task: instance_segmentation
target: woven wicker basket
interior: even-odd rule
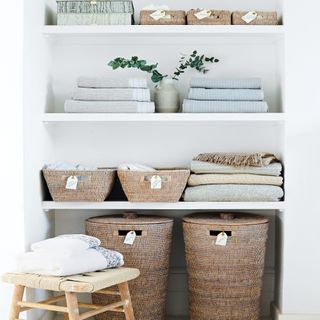
[[[111,191],[116,177],[116,171],[113,169],[84,170],[69,170],[65,171],[44,169],[42,171],[50,193],[54,201],[62,202],[69,201],[92,201],[101,202],[105,200]],[[78,181],[76,190],[66,189],[67,179],[73,176],[77,177]]]
[[[153,19],[150,15],[156,11],[143,10],[141,11],[140,12],[140,24],[143,25],[185,25],[186,23],[186,16],[185,11],[179,10],[174,11],[168,10],[170,11],[165,11],[166,16],[170,16],[170,18],[161,18],[158,20]]]
[[[119,251],[124,255],[125,266],[139,268],[141,273],[140,277],[130,282],[129,285],[136,320],[165,320],[165,315],[169,267],[172,236],[173,219],[154,216],[137,216],[133,214],[125,216],[117,215],[101,217],[91,218],[86,221],[86,231],[88,235],[98,237],[102,242],[102,246]],[[93,302],[97,304],[106,304],[117,300],[117,297],[114,298],[103,295],[93,294]],[[123,315],[118,313],[109,313],[95,317],[99,320],[124,320]],[[133,245],[128,245],[124,244],[125,235],[130,231],[135,231],[137,235]]]
[[[231,25],[231,13],[230,11],[218,10],[210,10],[211,14],[210,16],[202,19],[199,19],[194,15],[202,10],[199,9],[193,9],[187,12],[187,24],[190,25]]]
[[[236,11],[232,13],[232,24],[235,25],[277,25],[278,23],[277,12],[272,12],[256,11],[258,17],[249,23],[247,23],[241,18],[249,12],[241,11]]]
[[[190,175],[190,171],[186,169],[168,169],[164,170],[158,170],[154,172],[128,171],[118,171],[118,175],[123,189],[127,197],[130,202],[175,202],[179,201],[187,183],[187,181]],[[161,189],[152,189],[152,178],[158,176],[161,180]]]
[[[190,320],[203,320],[212,319],[213,314],[215,320],[260,320],[260,302],[268,226],[268,219],[261,216],[242,214],[236,214],[236,218],[229,220],[221,218],[218,214],[210,213],[202,213],[188,216],[183,219],[183,226],[188,278]],[[214,244],[220,231],[229,235],[226,246],[221,246]]]

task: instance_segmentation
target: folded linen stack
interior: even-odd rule
[[[110,250],[100,247],[101,241],[97,238],[80,234],[72,234],[68,235],[64,235],[42,241],[35,243],[31,246],[32,252],[22,253],[17,260],[17,271],[20,272],[56,276],[64,276],[118,267],[122,266],[124,263],[122,254],[118,252]]]
[[[72,99],[66,100],[64,106],[65,112],[70,113],[151,113],[155,112],[155,105],[150,99],[150,89],[148,88],[146,79],[137,78],[127,79],[114,79],[102,77],[98,78],[80,77],[77,82],[77,86],[74,90]]]
[[[227,201],[279,201],[283,196],[283,178],[281,177],[282,165],[274,155],[265,153],[245,154],[225,154],[216,153],[212,154],[201,154],[194,158],[191,163],[191,171],[195,174],[191,174],[188,182],[188,186],[184,194],[184,201],[196,202]]]
[[[183,105],[182,112],[189,113],[262,113],[268,111],[268,106],[266,101],[264,101],[264,93],[262,89],[261,80],[257,78],[241,79],[232,79],[228,80],[224,79],[202,78],[193,78],[191,81],[191,87],[189,91],[188,98],[184,100]]]

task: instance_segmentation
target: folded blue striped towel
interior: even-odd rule
[[[264,101],[264,93],[262,89],[216,89],[194,88],[190,88],[188,96],[189,99],[198,100],[204,100],[233,101]]]
[[[185,113],[261,113],[268,112],[268,106],[267,102],[263,101],[210,101],[192,100],[186,99],[183,101],[182,112]]]
[[[191,80],[191,87],[196,88],[204,88],[231,89],[260,89],[262,88],[261,79],[259,78],[236,79],[226,79],[204,78],[194,78],[192,79]]]

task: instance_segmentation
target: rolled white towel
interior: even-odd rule
[[[32,252],[25,253],[19,256],[17,260],[17,272],[30,273],[43,275],[58,276],[65,276],[89,272],[122,266],[124,263],[122,254],[118,252],[99,247],[100,248],[92,248],[85,250],[80,254],[72,256],[67,256],[59,254]]]
[[[31,245],[31,250],[35,252],[42,253],[50,253],[56,255],[60,255],[71,256],[79,254],[88,249],[97,247],[102,243],[99,239],[94,237],[81,234],[66,234],[68,235],[63,235],[53,238],[47,239],[43,241],[37,242]]]
[[[118,166],[118,170],[123,171],[137,171],[148,172],[152,172],[156,171],[155,169],[149,166],[144,165],[140,164],[122,164]]]
[[[59,161],[51,164],[45,164],[43,168],[43,169],[54,170],[96,170],[97,168],[95,167],[87,166],[80,164],[72,164],[67,162],[63,162]]]

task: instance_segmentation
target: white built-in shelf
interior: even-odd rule
[[[47,36],[113,36],[128,36],[132,35],[147,36],[159,35],[170,36],[183,36],[188,37],[197,36],[220,35],[245,35],[249,36],[253,35],[266,36],[275,36],[284,34],[284,26],[280,25],[273,26],[233,25],[152,25],[154,26],[146,25],[121,25],[99,26],[61,26],[53,25],[51,26],[44,26],[43,30],[43,34]]]
[[[42,201],[42,207],[44,211],[51,210],[283,210],[285,207],[285,202],[188,202],[166,203],[136,203],[125,201],[85,202],[66,202]]]
[[[58,113],[47,113],[43,115],[43,123],[53,123],[88,122],[86,123],[95,122],[188,122],[192,123],[203,122],[229,122],[272,123],[281,123],[285,121],[285,115],[282,113],[191,113],[169,113],[163,114],[159,113],[147,114],[128,113],[122,114],[110,113],[108,114],[104,113],[96,114],[92,113],[88,114]]]

